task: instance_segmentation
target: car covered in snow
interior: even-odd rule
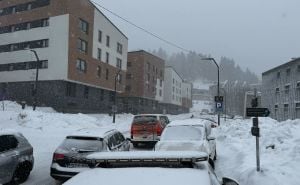
[[[86,156],[94,152],[98,152],[109,153],[117,151],[129,151],[130,145],[130,141],[124,137],[124,135],[118,131],[114,129],[108,128],[101,128],[97,129],[84,129],[77,132],[73,134],[67,136],[62,143],[56,150],[53,155],[50,175],[55,179],[60,180],[65,180],[73,176],[82,171],[84,171],[90,168],[88,164],[84,162],[86,160]]]
[[[154,185],[152,184],[161,185],[186,185],[239,185],[236,181],[228,178],[218,179],[211,166],[207,164],[208,154],[201,152],[184,151],[179,153],[174,151],[167,152],[155,151],[132,151],[130,152],[117,152],[110,155],[103,153],[95,153],[87,156],[91,165],[96,167],[92,170],[86,171],[77,175],[65,183],[64,185],[100,185],[98,184],[113,185],[127,184],[134,185]]]
[[[172,122],[167,126],[163,132],[159,142],[155,146],[155,150],[160,151],[197,151],[206,152],[209,156],[209,162],[214,168],[214,163],[213,161],[217,159],[216,144],[215,138],[211,134],[211,121],[204,119],[188,119],[184,120],[177,120]]]
[[[34,162],[33,152],[33,148],[26,138],[20,133],[16,131],[10,130],[0,131],[0,184],[3,184],[11,182],[17,184],[25,182],[28,178],[33,168]]]
[[[169,122],[169,120],[167,116],[158,114],[142,114],[134,116],[131,126],[131,141],[134,147],[137,147],[139,143],[144,144],[149,144],[153,145],[159,140],[162,133],[164,129]]]

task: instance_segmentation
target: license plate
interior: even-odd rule
[[[89,167],[88,164],[78,163],[71,163],[67,165],[69,168],[88,168]]]

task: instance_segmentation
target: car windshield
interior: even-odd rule
[[[202,132],[200,128],[189,126],[173,126],[166,128],[162,135],[161,139],[162,141],[167,140],[202,140]]]
[[[64,150],[65,149],[69,151],[84,152],[102,151],[103,149],[103,141],[93,138],[89,138],[85,137],[86,138],[80,137],[67,137],[69,138],[65,139],[61,146]]]
[[[135,116],[133,122],[134,123],[149,123],[154,122],[158,119],[157,118],[156,116]]]

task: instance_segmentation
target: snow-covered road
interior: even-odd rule
[[[261,135],[261,160],[262,172],[256,172],[255,147],[255,138],[250,133],[250,129],[252,125],[251,120],[229,120],[226,122],[222,119],[221,126],[213,130],[217,138],[217,143],[218,159],[216,163],[216,171],[219,177],[226,176],[232,177],[239,181],[241,185],[279,185],[283,184],[290,185],[300,185],[300,179],[298,175],[300,170],[300,120],[280,122],[267,118],[260,119]],[[25,185],[54,185],[58,183],[50,177],[50,166],[53,152],[66,135],[83,128],[94,128],[106,126],[113,127],[118,129],[127,135],[129,134],[130,124],[133,116],[129,114],[118,115],[116,124],[111,123],[112,118],[107,115],[103,115],[65,114],[57,113],[50,109],[41,109],[35,112],[28,109],[23,112],[18,104],[9,103],[6,107],[6,111],[0,111],[0,129],[14,129],[23,133],[34,147],[35,164],[34,169]],[[190,113],[185,115],[170,116],[171,120],[185,119],[190,117]],[[199,113],[194,112],[194,117],[200,117]],[[270,145],[275,145],[275,149],[267,148]],[[24,119],[20,119],[20,113],[25,115]]]

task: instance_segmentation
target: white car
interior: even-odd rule
[[[172,121],[165,129],[162,134],[160,141],[156,144],[154,149],[157,151],[198,151],[207,153],[209,156],[209,162],[214,169],[214,163],[213,161],[217,159],[216,144],[215,137],[211,136],[211,121],[202,119],[187,119],[185,120],[180,120]]]
[[[86,171],[77,175],[65,183],[64,185],[97,185],[101,184],[110,185],[119,185],[123,184],[138,185],[142,184],[145,185],[193,185],[239,185],[236,181],[229,178],[218,179],[212,168],[207,163],[208,155],[202,152],[184,151],[179,153],[176,151],[163,152],[159,151],[136,151],[132,152],[125,152],[103,153],[95,153],[86,157],[90,160],[91,165],[96,166],[93,170]]]

